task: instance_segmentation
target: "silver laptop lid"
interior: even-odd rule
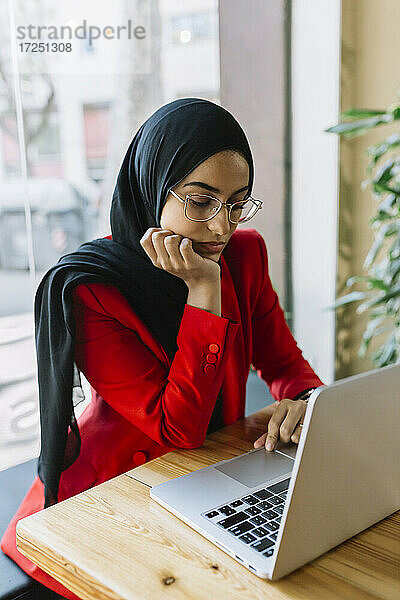
[[[278,579],[396,511],[400,508],[400,365],[391,365],[386,367],[340,380],[327,387],[320,387],[311,395],[305,416],[303,430],[297,451],[287,498],[277,542],[271,579]]]

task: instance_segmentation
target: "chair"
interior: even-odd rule
[[[37,459],[34,459],[0,472],[0,538],[7,527],[9,522],[17,510],[37,472]],[[31,578],[15,563],[0,550],[0,600],[54,600],[59,597],[56,593]]]

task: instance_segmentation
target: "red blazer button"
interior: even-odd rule
[[[216,354],[207,354],[206,359],[208,363],[215,363],[217,362],[217,358]]]
[[[219,345],[215,343],[213,343],[209,345],[208,348],[211,353],[218,353],[220,349]]]
[[[145,452],[139,451],[133,455],[133,461],[136,466],[138,466],[147,462],[147,456]]]
[[[205,365],[203,369],[205,373],[210,373],[214,372],[216,368],[214,364],[211,364],[209,363]]]

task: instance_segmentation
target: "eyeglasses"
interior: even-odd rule
[[[239,202],[229,204],[209,195],[193,194],[187,194],[183,200],[180,196],[170,188],[169,192],[180,201],[185,204],[184,211],[185,217],[192,221],[207,221],[215,217],[220,211],[223,205],[227,208],[229,220],[233,224],[242,223],[249,220],[262,208],[263,202],[250,196]]]

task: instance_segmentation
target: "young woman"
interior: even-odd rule
[[[273,448],[278,440],[298,442],[306,403],[300,398],[305,391],[323,384],[303,356],[288,327],[268,273],[268,256],[264,240],[254,228],[237,228],[239,223],[247,222],[261,207],[262,202],[251,197],[254,175],[252,154],[244,132],[231,113],[214,103],[198,98],[183,98],[162,106],[141,126],[129,146],[118,176],[110,213],[111,235],[81,245],[76,252],[64,256],[44,275],[35,297],[35,317],[42,441],[38,474],[4,535],[0,547],[31,576],[64,597],[76,600],[76,596],[20,554],[16,548],[16,521],[176,448],[195,448],[202,445],[208,433],[244,417],[246,384],[251,363],[267,383],[276,402],[269,407],[265,433],[254,443],[255,447],[271,442]],[[79,370],[84,373],[92,387],[92,400],[77,422],[74,415],[75,398],[80,396]]]

